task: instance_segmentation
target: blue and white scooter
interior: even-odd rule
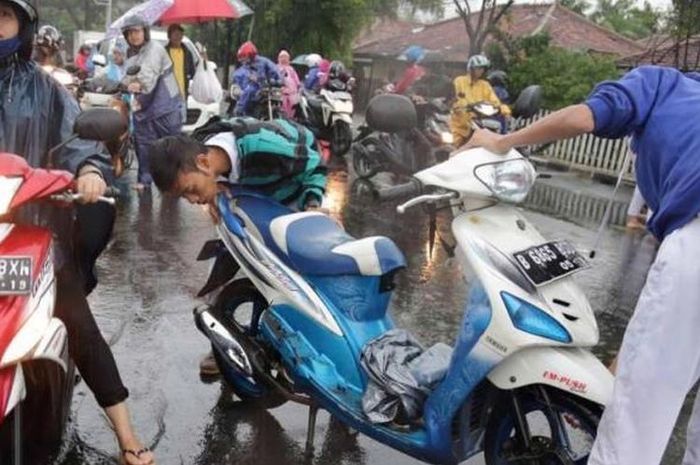
[[[290,400],[310,405],[308,444],[312,446],[316,411],[322,407],[345,424],[393,448],[430,463],[457,463],[483,451],[487,464],[586,464],[601,413],[612,392],[613,376],[589,350],[600,339],[596,321],[588,301],[569,276],[586,264],[567,241],[547,242],[512,204],[522,201],[536,178],[534,167],[515,150],[503,157],[480,149],[462,152],[445,162],[416,174],[410,183],[380,191],[384,199],[418,195],[397,208],[400,213],[420,203],[451,207],[454,213],[452,228],[457,242],[456,253],[471,289],[464,310],[464,318],[447,373],[424,403],[422,418],[407,424],[372,424],[362,410],[362,398],[369,380],[359,360],[367,343],[395,327],[386,311],[394,285],[393,276],[405,266],[404,256],[391,240],[384,237],[352,238],[331,218],[316,212],[295,213],[265,197],[234,189],[217,197],[222,221],[218,228],[223,247],[211,242],[204,247],[200,259],[219,257],[202,295],[211,294],[213,304],[194,310],[197,327],[210,339],[224,377],[240,398],[269,408]],[[385,96],[373,103],[392,125],[397,125],[397,114],[413,111]]]

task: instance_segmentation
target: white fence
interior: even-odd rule
[[[592,173],[613,176],[618,176],[624,162],[625,156],[629,148],[629,138],[621,139],[603,139],[590,134],[557,142],[547,146],[533,157],[534,159]],[[535,116],[527,120],[517,122],[519,127],[531,124],[551,112],[542,110]],[[634,175],[632,163],[630,163],[624,176],[624,180],[634,182]]]

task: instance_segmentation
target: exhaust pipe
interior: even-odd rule
[[[253,369],[247,354],[242,346],[225,326],[216,318],[212,314],[209,306],[202,306],[194,309],[194,317],[196,326],[228,360],[232,362],[236,368],[250,377],[253,377]]]

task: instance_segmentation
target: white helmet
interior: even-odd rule
[[[306,65],[310,68],[314,67],[319,66],[321,62],[323,59],[321,55],[314,53],[313,53],[306,56],[305,61]]]
[[[477,54],[469,58],[467,65],[467,70],[470,71],[477,68],[489,68],[491,64],[489,59],[485,55],[481,54]]]

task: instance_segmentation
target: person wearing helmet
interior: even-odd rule
[[[62,59],[60,54],[64,43],[63,39],[59,31],[54,27],[46,24],[39,29],[35,39],[34,55],[34,59],[40,67],[70,91],[74,93],[77,91],[77,83],[73,76],[61,67]]]
[[[321,72],[320,67],[323,61],[323,59],[321,55],[314,53],[308,55],[305,59],[305,64],[307,65],[308,69],[307,73],[304,79],[304,89],[311,91],[316,91],[320,86],[320,78],[319,73]]]
[[[26,0],[0,0],[0,127],[0,152],[14,153],[25,159],[30,166],[37,168],[51,167],[74,173],[77,192],[83,195],[83,202],[94,203],[107,190],[105,179],[110,177],[109,158],[98,143],[78,139],[72,140],[74,120],[80,111],[77,101],[55,80],[41,70],[31,59],[38,17],[36,9]],[[124,461],[129,465],[146,465],[154,462],[151,452],[141,452],[144,448],[133,430],[126,405],[128,393],[122,382],[114,358],[95,321],[86,298],[81,275],[74,257],[82,252],[76,249],[73,242],[74,222],[70,211],[46,204],[29,206],[16,213],[13,221],[23,224],[41,224],[51,228],[55,236],[53,256],[56,273],[56,303],[55,316],[63,321],[68,333],[68,350],[83,378],[112,423],[121,449],[133,451],[123,455]],[[68,140],[64,145],[49,158],[49,150]]]
[[[412,86],[426,75],[426,69],[420,65],[425,56],[425,50],[419,46],[413,45],[406,49],[403,54],[409,65],[405,70],[402,76],[395,86],[394,91],[399,94],[406,94]]]
[[[179,134],[183,123],[182,112],[183,101],[173,69],[172,61],[164,47],[155,41],[150,41],[150,26],[141,16],[135,15],[125,19],[122,30],[128,46],[126,69],[136,66],[140,68],[136,75],[124,77],[124,82],[130,91],[136,95],[137,105],[134,114],[134,131],[135,149],[139,164],[138,169],[138,181],[136,185],[137,190],[150,189],[152,181],[149,170],[148,153],[150,145],[156,140],[165,136]]]
[[[510,95],[507,89],[507,84],[508,78],[507,74],[503,71],[499,70],[494,70],[487,75],[487,79],[493,88],[496,94],[500,101],[504,104],[510,104]]]
[[[255,111],[256,105],[259,99],[259,92],[262,87],[267,84],[274,85],[282,85],[282,80],[275,64],[270,60],[258,54],[258,50],[253,42],[247,41],[240,46],[237,53],[237,58],[239,66],[234,73],[232,79],[233,84],[237,85],[241,91],[241,95],[237,102],[233,113],[238,116],[253,116]]]
[[[509,107],[501,102],[485,77],[486,72],[490,66],[490,61],[485,55],[479,54],[469,58],[467,65],[467,74],[456,78],[454,82],[455,99],[450,124],[456,146],[460,146],[467,142],[472,133],[471,116],[466,109],[468,105],[480,102],[488,102],[500,107],[502,116],[506,118],[510,117],[511,112]]]

